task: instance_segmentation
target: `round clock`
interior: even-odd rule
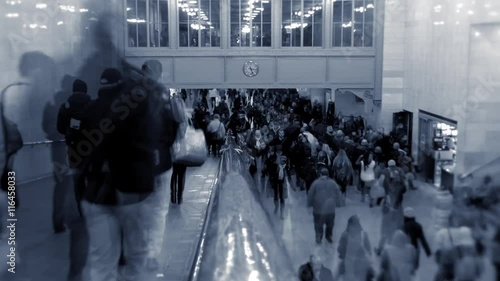
[[[249,61],[245,63],[243,67],[243,72],[246,76],[251,77],[253,77],[257,75],[259,71],[259,66],[256,62],[250,61]]]

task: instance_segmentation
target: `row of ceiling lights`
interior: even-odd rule
[[[269,0],[249,0],[248,2],[248,6],[246,9],[247,12],[244,15],[243,20],[249,22],[256,18],[259,14],[263,12],[266,9],[263,7],[255,7],[254,3],[257,4],[260,2],[260,3],[264,4],[268,4],[269,2]]]
[[[304,17],[308,18],[308,17],[312,16],[315,12],[321,10],[322,8],[321,4],[316,6],[312,7],[308,12],[304,14]],[[294,12],[294,15],[299,17],[302,16],[302,11],[298,11]]]
[[[435,13],[439,13],[442,11],[443,7],[441,5],[437,5],[433,7]],[[465,6],[464,5],[463,3],[458,3],[456,6],[456,11],[457,13],[461,13],[461,9]],[[491,10],[492,6],[490,3],[486,3],[485,5],[484,3],[484,8],[489,9]],[[489,15],[492,16],[497,16],[499,12],[495,11],[490,11]],[[466,12],[470,15],[474,15],[474,11],[473,10],[469,10]],[[473,0],[472,5],[475,5],[475,1],[474,2]]]
[[[59,7],[62,11],[69,12],[75,12],[77,11],[75,7],[76,6],[59,5]],[[41,9],[45,9],[49,6],[48,5],[44,3],[37,3],[34,8]],[[8,18],[18,18],[20,17],[19,13],[7,13],[6,16]],[[19,1],[6,1],[7,4],[14,5],[20,4],[23,2]],[[85,13],[89,12],[89,10],[84,8],[81,8],[77,10],[81,13]]]

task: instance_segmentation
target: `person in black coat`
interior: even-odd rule
[[[326,268],[318,257],[314,255],[310,255],[310,261],[300,266],[299,270],[298,275],[300,281],[334,281],[333,275],[330,269]]]
[[[404,224],[403,229],[406,234],[410,237],[411,244],[415,247],[417,255],[417,269],[419,264],[420,249],[418,243],[419,240],[427,256],[431,256],[431,250],[428,244],[423,231],[421,224],[416,221],[414,209],[410,207],[404,208]]]

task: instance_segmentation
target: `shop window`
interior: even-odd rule
[[[231,0],[230,11],[230,45],[233,47],[271,47],[271,22],[271,5],[270,0]]]
[[[333,2],[333,40],[332,45],[335,47],[373,47],[373,41],[374,11],[375,7],[374,0],[338,0]]]
[[[220,47],[220,0],[178,0],[179,16],[179,47]]]
[[[128,47],[169,47],[168,32],[168,0],[127,0],[127,21]]]
[[[324,5],[323,0],[283,0],[282,5],[282,47],[318,47],[322,46],[323,9]]]

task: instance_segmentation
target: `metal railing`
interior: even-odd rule
[[[66,141],[63,139],[61,140],[49,140],[41,141],[29,142],[25,142],[24,141],[23,146],[30,146],[45,145],[49,145],[57,143],[63,143]]]
[[[500,156],[499,156],[488,162],[475,168],[468,172],[462,174],[459,178],[461,180],[463,180],[471,176],[477,172],[500,160]]]

